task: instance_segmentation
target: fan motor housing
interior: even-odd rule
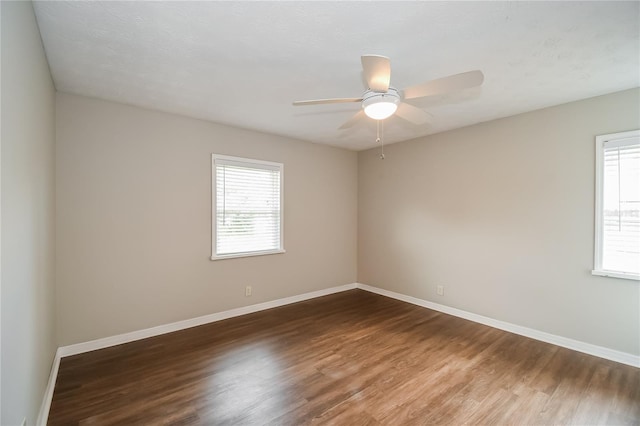
[[[401,101],[400,95],[397,89],[390,87],[387,92],[376,92],[371,90],[367,90],[362,97],[363,101],[362,102],[363,108],[373,103],[384,102],[389,102],[397,104]]]

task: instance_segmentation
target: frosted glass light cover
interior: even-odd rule
[[[391,102],[383,101],[385,102],[379,102],[368,105],[364,108],[364,111],[367,116],[373,119],[379,120],[387,118],[394,114],[397,109],[397,103]]]

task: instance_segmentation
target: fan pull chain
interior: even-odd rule
[[[383,137],[381,139],[381,133],[383,134],[384,129],[383,124],[383,120],[377,120],[377,136],[376,143],[380,143],[381,145],[381,150],[380,159],[383,160],[385,159],[384,152],[384,144]],[[382,131],[381,131],[381,127],[382,127]]]

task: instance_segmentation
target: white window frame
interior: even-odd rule
[[[634,130],[625,132],[596,136],[595,144],[596,150],[596,182],[595,205],[595,232],[594,255],[594,268],[592,272],[593,275],[635,280],[640,280],[640,275],[618,271],[612,271],[603,269],[602,265],[603,247],[603,213],[604,169],[604,147],[605,143],[613,140],[621,140],[636,137],[640,137],[640,130]]]
[[[267,255],[285,253],[284,246],[284,164],[275,162],[253,159],[238,157],[216,154],[211,154],[212,176],[212,237],[211,260],[217,260]],[[259,166],[265,166],[278,169],[280,174],[280,231],[279,248],[268,250],[244,252],[227,254],[217,254],[217,208],[216,203],[217,199],[216,188],[216,161],[217,159],[240,164],[246,167],[265,168]]]

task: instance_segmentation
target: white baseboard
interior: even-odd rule
[[[62,347],[60,349],[62,357],[79,354],[156,336],[210,323],[269,309],[319,297],[356,288],[356,284],[352,283],[280,299],[233,309],[167,324],[108,337]]]
[[[45,391],[43,398],[43,400],[36,423],[36,425],[41,426],[46,426],[55,386],[59,368],[61,357],[61,350],[62,349],[58,348],[54,357],[54,358],[49,378]]]
[[[640,356],[635,355],[599,346],[552,334],[502,321],[425,300],[375,287],[364,284],[358,283],[355,286],[360,289],[395,299],[437,311],[516,334],[602,358],[610,360],[635,367],[640,369]]]

